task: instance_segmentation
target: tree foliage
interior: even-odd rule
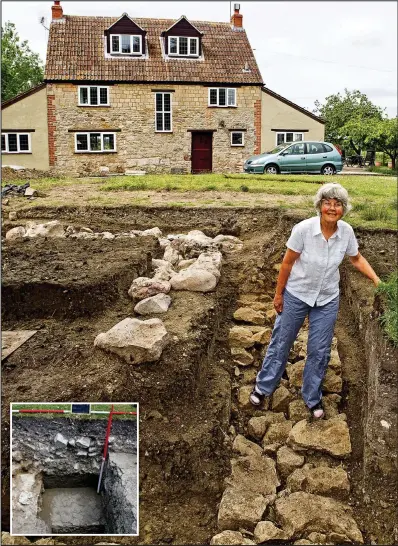
[[[32,52],[26,40],[21,42],[14,24],[8,21],[2,29],[1,45],[2,49],[1,56],[1,75],[2,81],[1,98],[2,102],[30,89],[43,81],[43,64],[37,53]]]
[[[321,104],[319,101],[315,101],[316,113],[325,119],[325,140],[340,145],[346,149],[350,148],[359,154],[364,147],[365,143],[362,133],[359,131],[350,132],[351,129],[370,120],[382,120],[384,112],[383,109],[373,104],[366,95],[357,90],[351,92],[346,88],[343,96],[339,93],[326,97],[325,104]]]

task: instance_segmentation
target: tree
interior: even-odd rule
[[[30,89],[43,81],[43,64],[37,53],[32,52],[28,45],[27,41],[21,42],[14,24],[8,21],[2,29],[1,45],[2,49],[1,56],[1,75],[2,81],[1,98],[2,102]]]
[[[360,154],[361,150],[364,146],[364,142],[362,138],[357,139],[358,134],[350,134],[347,129],[347,123],[350,128],[350,123],[355,121],[355,124],[364,122],[369,119],[381,120],[384,112],[383,109],[373,104],[366,95],[357,90],[351,92],[346,88],[344,97],[339,93],[326,97],[324,105],[317,101],[315,103],[315,112],[325,119],[325,139],[330,142],[339,144],[347,150],[347,144],[354,150],[356,154]]]
[[[367,143],[372,143],[376,149],[384,152],[391,158],[392,164],[392,168],[395,169],[396,165],[396,159],[398,155],[398,118],[390,118],[392,119],[385,118],[375,123],[369,124],[367,139]]]

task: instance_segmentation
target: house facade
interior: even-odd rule
[[[236,3],[230,23],[190,21],[183,15],[179,20],[131,18],[125,14],[118,18],[65,15],[59,0],[55,0],[52,10],[44,84],[2,104],[2,165],[16,165],[78,176],[99,174],[101,167],[108,167],[111,174],[138,171],[162,173],[242,172],[243,163],[248,157],[274,148],[278,143],[299,140],[324,140],[324,122],[318,117],[265,87],[243,25],[243,18]]]
[[[130,170],[183,173],[240,171],[244,160],[261,149],[261,96],[262,78],[242,24],[242,17],[237,8],[229,24],[187,20],[184,16],[178,20],[130,18],[126,13],[118,19],[103,17],[79,17],[64,15],[59,2],[55,2],[48,44],[46,67],[49,166],[58,172],[83,175],[98,172],[104,165],[114,172]]]

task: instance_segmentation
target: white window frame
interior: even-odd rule
[[[199,57],[199,38],[197,37],[181,36],[168,36],[168,55],[174,57],[172,56],[178,57],[176,56],[185,57]],[[180,39],[183,38],[187,38],[188,42],[188,52],[185,54],[180,53]],[[171,53],[170,50],[170,40],[172,39],[177,39],[177,53]],[[190,45],[192,40],[196,41],[196,49],[197,53],[193,54],[190,53]]]
[[[237,107],[237,88],[224,88],[211,87],[213,88],[208,88],[208,106],[211,107],[219,108],[232,107]],[[224,105],[220,105],[219,102],[219,93],[220,89],[225,89],[226,93],[226,104]],[[211,104],[210,101],[210,95],[213,90],[217,90],[217,104]],[[234,91],[234,96],[235,100],[234,104],[228,104],[228,97],[229,93],[228,92],[233,89]]]
[[[160,133],[172,133],[173,131],[173,122],[172,109],[173,111],[172,96],[173,94],[169,92],[155,92],[154,94],[155,106],[155,132]],[[157,110],[156,97],[158,94],[165,95],[167,94],[170,95],[170,112],[165,112],[164,110],[160,111]],[[158,113],[162,113],[163,126],[164,128],[164,114],[166,113],[170,113],[170,129],[168,130],[161,130],[157,129],[157,115]],[[163,104],[164,102],[164,98],[162,102]]]
[[[32,153],[31,146],[31,137],[30,133],[16,132],[9,132],[5,133],[1,133],[2,136],[5,136],[6,149],[5,150],[1,150],[1,153],[17,154]],[[8,135],[11,135],[9,134],[16,135],[17,139],[17,151],[10,151],[9,148]],[[29,149],[27,150],[20,150],[20,145],[19,136],[27,136],[28,138],[28,145]]]
[[[230,142],[231,146],[236,147],[244,147],[245,145],[244,131],[234,130],[236,131],[231,131]],[[234,145],[232,135],[235,134],[240,134],[242,137],[242,144],[235,144]]]
[[[104,132],[100,131],[93,131],[87,132],[83,131],[79,131],[75,133],[75,153],[112,153],[117,152],[116,132],[107,131]],[[77,139],[79,135],[87,135],[87,140],[88,148],[90,145],[90,134],[101,134],[101,150],[89,150],[91,149],[83,150],[77,150]],[[106,135],[113,135],[114,139],[114,150],[104,150],[104,144],[103,137]]]
[[[142,55],[142,35],[117,34],[111,34],[110,37],[110,54],[125,55],[131,56],[132,55]],[[123,53],[122,50],[122,36],[130,36],[130,53]],[[140,51],[138,52],[134,52],[133,49],[133,40],[134,36],[139,38],[140,46]],[[119,50],[117,51],[113,50],[113,46],[112,39],[116,35],[119,39]]]
[[[109,86],[105,86],[85,85],[83,86],[78,86],[78,106],[93,107],[101,107],[110,106],[110,97]],[[100,90],[102,89],[106,89],[107,91],[107,103],[105,104],[101,103],[95,104],[91,104],[90,101],[91,100],[90,93],[90,88],[97,88],[97,92],[98,102],[100,98]],[[89,103],[82,103],[81,100],[81,95],[80,93],[81,89],[86,89]]]
[[[281,132],[276,132],[275,142],[277,146],[278,145],[278,135],[284,135],[284,142],[279,144],[295,144],[293,143],[304,141],[304,135],[305,133],[297,131],[291,130],[293,131]],[[292,141],[288,142],[286,140],[286,136],[288,133],[292,133],[293,135],[293,139],[294,139],[295,135],[301,135],[301,140],[293,140]]]

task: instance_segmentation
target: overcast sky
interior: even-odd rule
[[[336,2],[314,1],[309,2],[293,1],[288,2],[244,1],[240,3],[244,26],[255,54],[264,82],[271,90],[312,111],[316,98],[322,102],[329,95],[350,90],[358,89],[369,97],[372,102],[384,108],[390,117],[397,115],[397,3],[393,1]],[[132,17],[149,17],[178,19],[182,14],[192,20],[228,22],[232,3],[228,1],[183,1],[143,2],[89,1],[85,0],[79,2],[61,1],[64,13],[71,15],[113,16],[118,18],[125,11]],[[45,60],[48,33],[39,23],[40,17],[44,16],[48,27],[50,23],[52,2],[27,2],[2,0],[2,25],[6,21],[14,22],[21,39],[28,40],[31,48]]]

